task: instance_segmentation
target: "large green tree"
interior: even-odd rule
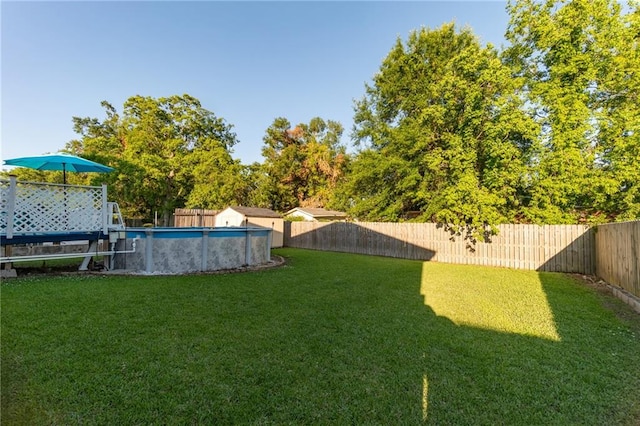
[[[168,224],[173,209],[187,204],[200,207],[221,207],[234,198],[235,184],[239,179],[240,165],[231,158],[230,151],[236,141],[236,136],[225,121],[202,107],[198,100],[188,95],[158,98],[133,96],[125,102],[122,114],[107,102],[101,103],[107,113],[104,119],[74,117],[74,130],[82,137],[69,143],[67,149],[110,165],[117,169],[107,176],[111,196],[120,203],[126,216],[150,219],[156,211],[161,215],[164,224]]]
[[[637,1],[626,3],[626,10],[617,2],[610,0],[535,1],[521,0],[508,4],[511,19],[506,36],[512,45],[505,51],[505,57],[522,83],[531,115],[540,125],[535,172],[530,175],[531,181],[524,213],[529,220],[545,223],[569,223],[583,220],[598,221],[616,219],[631,219],[640,217],[640,104],[640,14]]]
[[[307,123],[302,123],[292,128],[291,124],[286,118],[277,118],[266,132],[262,153],[265,160],[262,166],[262,175],[259,179],[259,189],[263,194],[262,205],[280,211],[285,211],[298,206],[315,207],[325,207],[329,202],[336,184],[343,175],[347,161],[345,147],[339,142],[343,129],[340,123],[330,120],[326,121],[317,117]]]
[[[405,44],[399,38],[360,101],[356,102],[353,137],[362,149],[352,165],[349,177],[340,191],[343,205],[357,218],[371,220],[399,220],[411,214],[418,214],[418,220],[443,223],[455,233],[481,238],[497,224],[514,220],[519,210],[520,191],[523,186],[535,125],[522,111],[522,102],[509,69],[503,65],[496,50],[490,46],[483,47],[469,28],[458,32],[452,23],[433,30],[427,28],[412,32]]]

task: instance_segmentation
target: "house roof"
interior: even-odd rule
[[[266,208],[235,206],[228,207],[237,212],[242,214],[247,217],[252,217],[275,218],[281,218],[282,216],[276,212],[272,210]]]
[[[342,217],[346,218],[347,214],[344,212],[329,210],[322,208],[305,208],[297,207],[287,212],[286,215],[297,211],[305,213],[311,216],[316,218],[337,217]]]

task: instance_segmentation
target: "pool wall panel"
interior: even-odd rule
[[[263,228],[183,229],[185,228],[153,228],[149,229],[127,229],[126,240],[118,240],[117,250],[125,250],[133,253],[116,254],[114,261],[115,269],[141,273],[176,274],[231,269],[268,263],[270,259],[271,230]]]

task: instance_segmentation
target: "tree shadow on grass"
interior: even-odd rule
[[[250,275],[190,276],[187,280],[176,277],[136,277],[117,283],[38,283],[6,289],[3,295],[3,367],[2,421],[8,423],[24,405],[15,402],[21,385],[56,381],[39,395],[39,384],[24,396],[40,411],[26,414],[28,422],[51,413],[61,419],[58,423],[73,424],[74,412],[98,424],[419,424],[636,424],[640,417],[637,391],[640,387],[640,373],[637,368],[640,340],[608,310],[602,308],[598,295],[564,275],[443,264],[376,257],[296,250],[285,267]],[[439,272],[448,278],[454,268],[463,286],[490,281],[484,275],[501,274],[514,281],[498,304],[481,305],[491,296],[466,299],[473,292],[456,289],[450,277],[440,288],[431,286]],[[501,331],[495,321],[515,315],[516,325]],[[537,310],[513,309],[509,300],[523,299]],[[445,309],[449,302],[463,305],[456,315]],[[45,328],[51,322],[65,327]],[[534,289],[523,297],[526,285]],[[477,291],[492,292],[491,285]],[[46,311],[32,307],[49,306]]]
[[[640,384],[640,373],[635,368],[640,347],[639,337],[602,306],[599,297],[564,274],[452,265],[371,257],[349,257],[350,265],[343,265],[339,254],[316,252],[293,258],[292,266],[322,280],[320,293],[311,298],[298,299],[299,290],[287,297],[282,290],[294,284],[306,289],[304,282],[283,283],[278,296],[287,309],[287,318],[261,318],[268,349],[258,345],[255,353],[257,368],[252,368],[245,379],[254,385],[242,390],[251,394],[241,399],[253,402],[266,386],[272,399],[263,399],[252,408],[263,414],[262,420],[305,423],[324,422],[338,424],[524,424],[634,424],[640,417],[640,402],[635,394]],[[524,282],[513,282],[504,295],[465,299],[465,292],[450,288],[444,297],[442,288],[431,288],[428,281],[439,271],[447,276],[451,268],[461,268],[469,282],[489,282],[477,291],[504,292],[505,285],[492,289],[486,274]],[[462,304],[463,317],[451,315],[443,307],[450,303]],[[372,271],[365,279],[350,277],[351,271]],[[298,362],[280,364],[283,354]],[[510,299],[518,299],[521,305],[510,306]],[[504,317],[516,325],[504,326]],[[316,280],[308,286],[318,289]]]
[[[603,308],[597,295],[577,283],[569,276],[545,272],[537,274],[544,299],[537,302],[547,304],[554,330],[542,327],[543,332],[537,335],[526,328],[528,321],[540,321],[536,312],[509,312],[510,306],[466,307],[480,318],[478,326],[471,324],[466,317],[459,321],[435,314],[443,300],[425,290],[427,276],[423,273],[422,292],[425,299],[426,325],[421,327],[420,340],[424,358],[422,401],[423,419],[430,424],[516,424],[633,424],[640,419],[640,400],[637,396],[640,374],[636,367],[640,341],[630,328],[619,322],[611,312]],[[504,332],[493,330],[486,313],[497,315],[521,315],[523,329]]]

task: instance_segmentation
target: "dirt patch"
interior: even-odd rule
[[[620,320],[629,325],[638,336],[640,336],[640,314],[627,304],[614,295],[614,291],[612,286],[606,282],[594,276],[578,274],[572,274],[572,276],[583,284],[595,290],[600,297],[601,302],[604,307],[614,313]]]

